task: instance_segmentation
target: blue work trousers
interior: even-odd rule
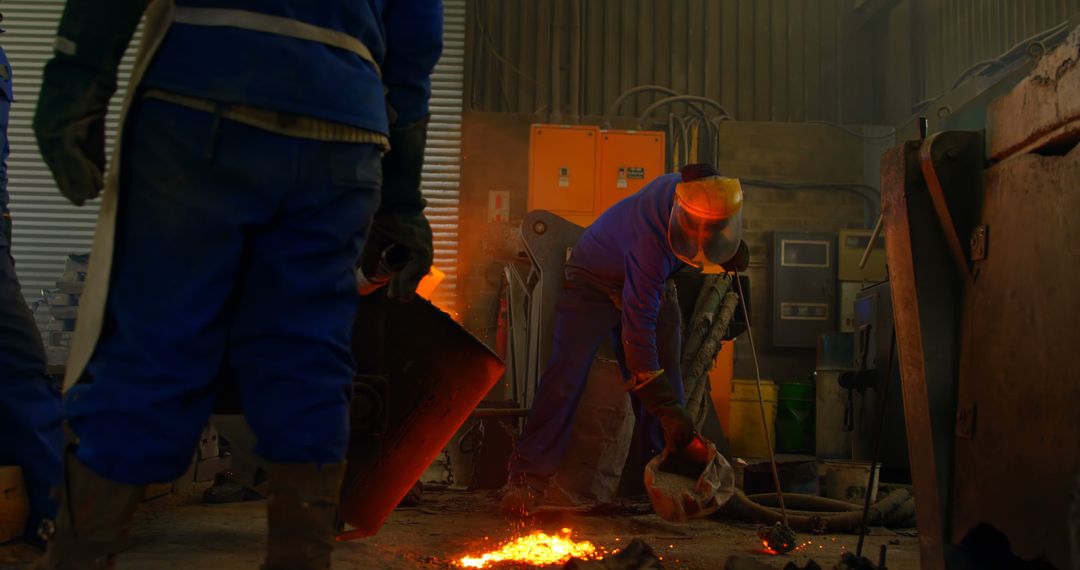
[[[547,367],[540,380],[529,415],[510,462],[510,478],[520,478],[527,474],[545,476],[553,475],[561,463],[573,435],[572,429],[577,408],[585,389],[594,357],[603,341],[610,338],[625,378],[629,379],[630,373],[626,366],[621,337],[622,314],[612,301],[612,292],[571,270],[565,281],[565,288],[556,305],[553,350]],[[681,314],[676,300],[665,296],[658,317],[656,335],[659,362],[681,403],[684,398],[680,367],[681,343]],[[636,418],[635,430],[643,446],[643,459],[648,461],[664,448],[663,432],[658,419],[647,413],[639,400],[631,393],[631,399]]]
[[[32,314],[23,297],[5,238],[0,237],[0,465],[21,465],[30,501],[31,510],[27,533],[35,533],[42,518],[55,518],[57,505],[51,495],[52,488],[60,483],[62,472],[62,451],[65,441],[63,430],[60,394],[47,377],[46,356],[41,337]]]
[[[348,439],[347,414],[353,369],[349,338],[357,303],[354,268],[379,202],[382,163],[375,145],[322,142],[274,134],[185,107],[151,99],[142,101],[128,128],[113,271],[103,332],[83,382],[69,390],[64,409],[78,440],[77,458],[102,476],[131,485],[173,480],[189,466],[198,438],[214,407],[217,377],[226,376],[237,385],[245,415],[258,440],[255,451],[269,462],[326,464],[343,461]]]

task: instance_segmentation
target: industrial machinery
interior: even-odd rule
[[[859,292],[868,286],[886,281],[887,276],[884,238],[879,235],[875,238],[872,230],[862,229],[844,229],[839,232],[837,247],[838,256],[837,271],[840,293],[840,298],[838,330],[842,332],[853,332],[855,328],[855,317],[854,308]],[[870,241],[873,237],[875,243],[870,247]]]
[[[837,301],[836,294],[836,237],[832,234],[789,232],[775,232],[773,238],[772,274],[773,284],[772,345],[779,347],[816,347],[818,334],[835,330]]]
[[[889,282],[871,286],[859,292],[854,303],[854,327],[855,331],[854,372],[840,382],[851,391],[852,415],[852,459],[874,461],[875,445],[880,446],[880,454],[876,459],[882,463],[882,480],[897,482],[910,480],[907,442],[904,430],[903,402],[898,367],[894,361],[891,374],[888,369],[893,327],[892,301]],[[881,401],[888,380],[891,384],[888,390],[889,401]],[[880,430],[881,443],[876,442]],[[884,415],[884,429],[880,427]]]
[[[1080,314],[1080,299],[1066,283],[1076,283],[1080,254],[1075,238],[1076,220],[1064,213],[1080,210],[1075,186],[1080,160],[1080,71],[1075,65],[1080,29],[1074,27],[1067,44],[1043,55],[1027,78],[988,107],[985,131],[943,131],[903,143],[886,153],[882,161],[883,212],[910,463],[916,499],[922,566],[943,569],[947,547],[988,529],[1002,538],[993,548],[1011,549],[1022,559],[1041,557],[1057,568],[1070,565],[1069,504],[1080,469],[1080,423],[1073,420],[1080,391],[1074,364],[1076,315]]]
[[[542,125],[532,125],[530,140],[528,211],[547,210],[579,226],[587,226],[611,205],[641,189],[644,185],[664,172],[664,132],[650,131],[602,130],[596,126]]]
[[[421,297],[407,303],[387,301],[384,290],[361,298],[361,305],[353,330],[353,350],[358,366],[352,402],[350,445],[347,453],[348,465],[342,488],[342,519],[354,528],[338,536],[341,540],[373,535],[449,441],[504,372],[505,366],[499,357],[442,311]]]

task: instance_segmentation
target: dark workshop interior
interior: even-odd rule
[[[1073,364],[1080,300],[1080,0],[24,0],[0,0],[0,520],[0,568],[69,569],[712,569],[1080,569],[1080,366]]]

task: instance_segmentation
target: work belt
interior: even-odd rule
[[[385,152],[389,150],[389,140],[386,135],[358,127],[311,117],[244,105],[232,104],[151,88],[142,95],[146,98],[156,99],[214,114],[226,119],[278,134],[318,141],[375,144]],[[362,41],[345,33],[282,17],[242,10],[175,6],[173,21],[182,24],[212,27],[230,27],[256,31],[320,43],[345,50],[355,54],[371,64],[379,75],[380,69],[370,51]]]

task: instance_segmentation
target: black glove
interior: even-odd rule
[[[363,256],[367,258],[375,252],[382,256],[385,251],[390,255],[384,255],[394,272],[387,286],[388,298],[407,302],[414,298],[416,289],[422,279],[429,273],[433,259],[432,233],[426,217],[421,213],[377,213],[372,232],[366,244]]]
[[[745,241],[740,240],[738,248],[735,254],[726,262],[720,265],[724,270],[729,272],[733,271],[744,272],[747,268],[749,263],[750,257],[749,249]]]
[[[649,413],[658,418],[664,431],[664,436],[667,449],[672,452],[680,452],[693,442],[696,436],[696,432],[693,422],[685,408],[680,403],[665,374],[661,372],[658,376],[637,388],[634,391]]]
[[[382,162],[383,179],[381,204],[375,218],[373,229],[364,253],[366,259],[390,250],[395,253],[392,265],[395,272],[388,286],[388,296],[394,300],[409,301],[414,297],[418,284],[430,271],[434,254],[432,231],[423,211],[427,202],[422,198],[420,185],[428,121],[427,117],[413,123],[390,126],[391,151],[384,156]]]
[[[117,69],[122,56],[149,0],[68,0],[58,29],[54,57],[45,66],[33,127],[42,156],[50,168],[62,193],[75,205],[82,205],[86,200],[96,197],[102,188],[105,163],[105,117],[109,100],[117,88]]]

